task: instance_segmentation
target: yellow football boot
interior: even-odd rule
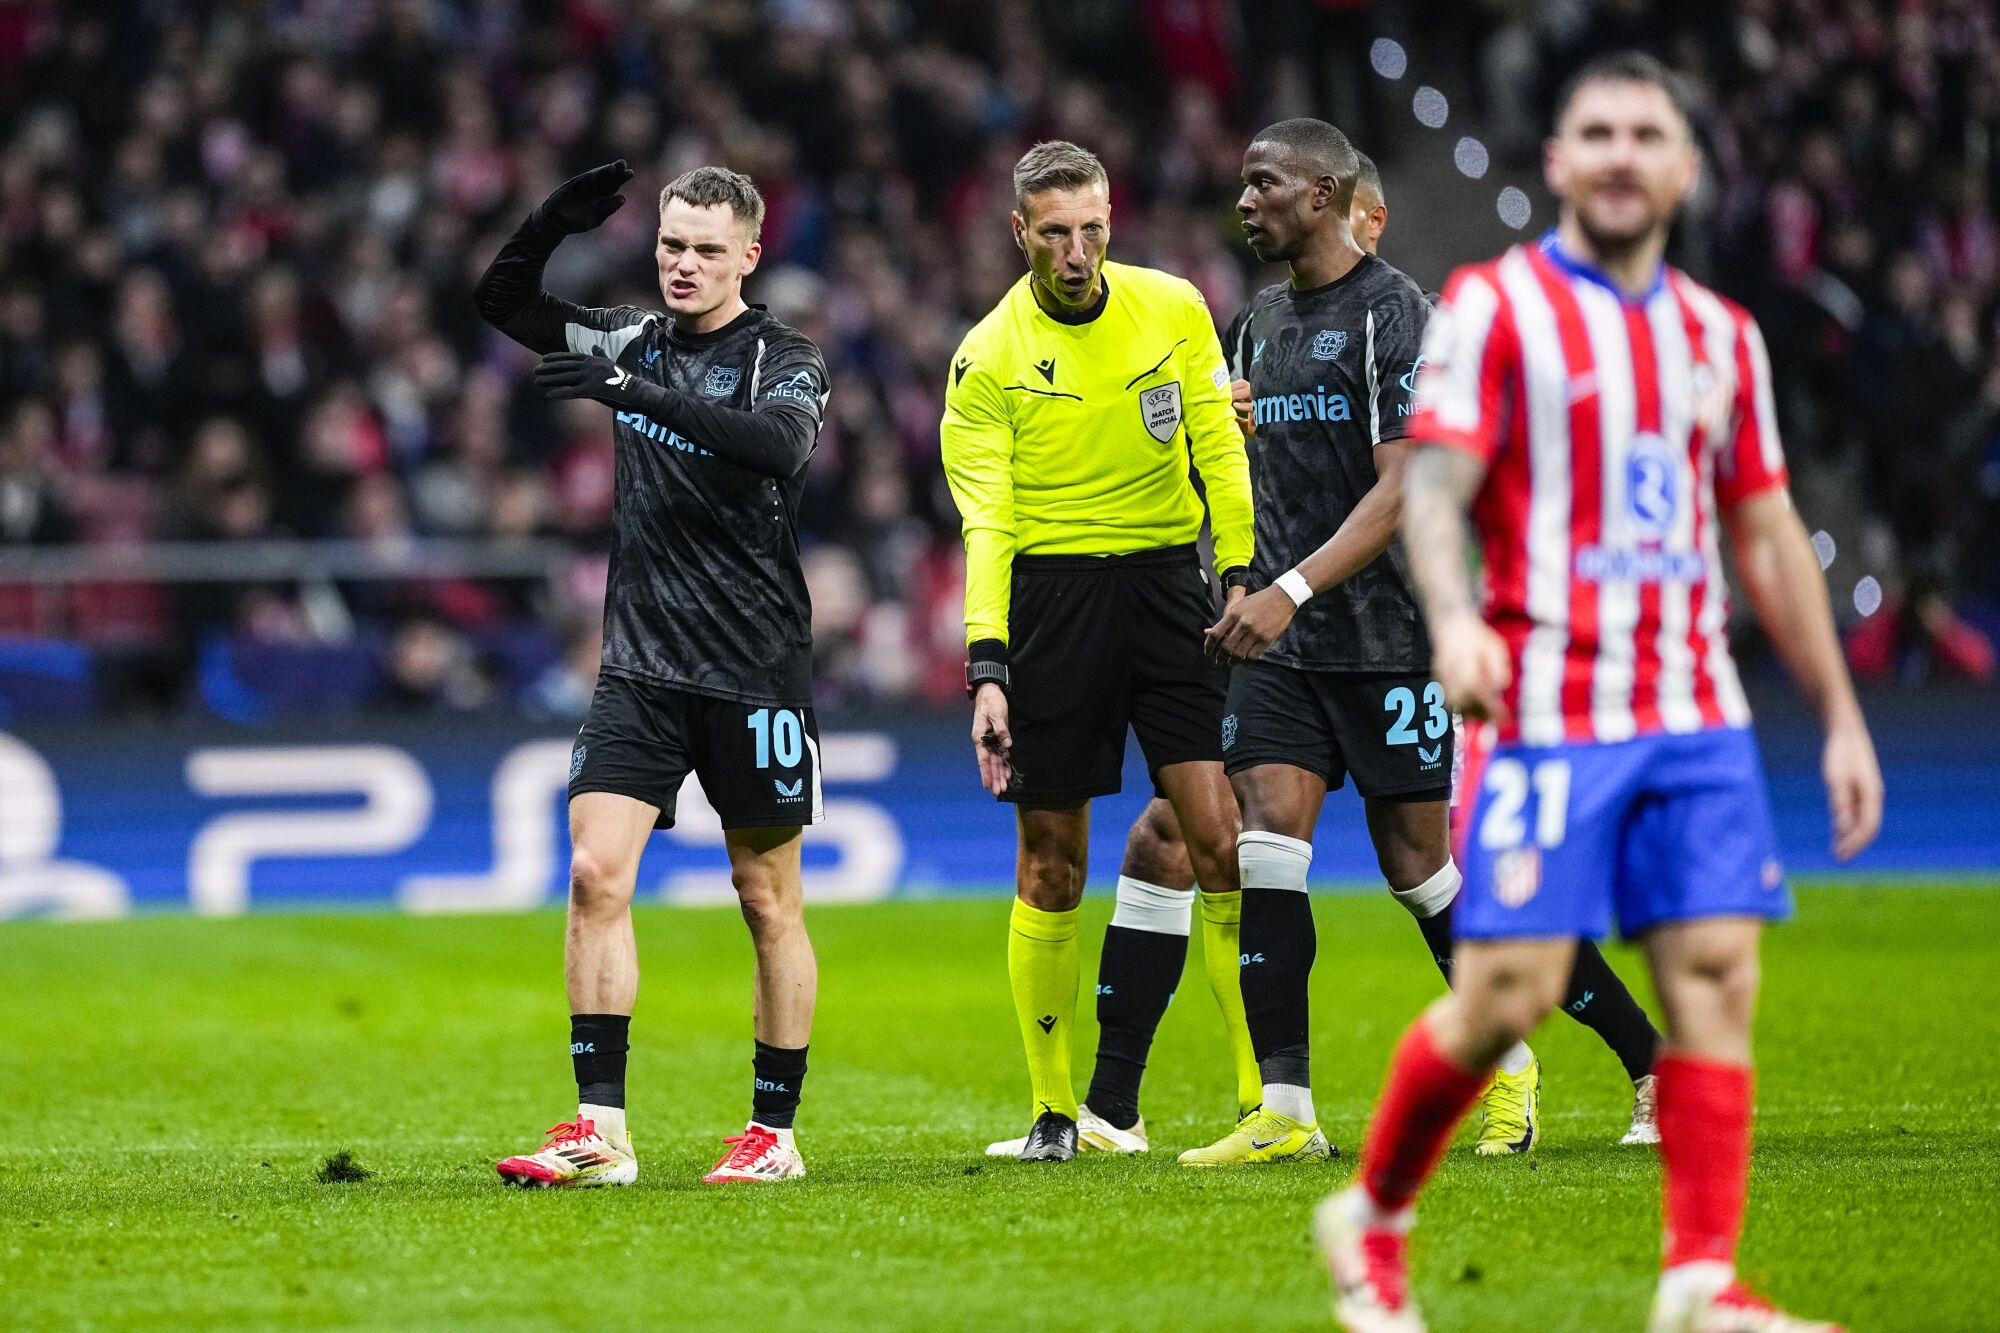
[[[1177,1159],[1180,1165],[1194,1167],[1222,1167],[1333,1159],[1338,1153],[1315,1124],[1303,1123],[1266,1109],[1260,1110],[1241,1121],[1233,1131],[1211,1146],[1185,1151]]]
[[[1532,1151],[1539,1136],[1539,1126],[1541,1069],[1538,1059],[1531,1059],[1527,1068],[1516,1075],[1496,1070],[1493,1081],[1481,1098],[1482,1127],[1473,1149],[1477,1154],[1496,1156]]]

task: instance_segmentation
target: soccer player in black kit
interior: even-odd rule
[[[705,1181],[776,1181],[805,1174],[793,1133],[817,987],[817,964],[803,923],[801,826],[821,820],[817,732],[810,700],[810,609],[796,542],[796,514],[829,387],[822,356],[809,339],[742,299],[742,281],[757,266],[764,202],[747,176],[702,166],[671,181],[661,193],[655,254],[665,310],[581,307],[540,290],[545,262],[564,236],[594,229],[620,207],[632,171],[620,160],[571,178],[530,214],[483,276],[475,294],[483,317],[544,358],[534,377],[548,397],[599,400],[614,411],[616,534],[608,570],[602,674],[572,756],[569,789],[573,853],[564,959],[579,1110],[539,1151],[499,1162],[502,1180],[525,1187],[630,1185],[638,1172],[625,1122],[625,1061],[639,971],[629,909],[641,854],[654,828],[672,826],[679,787],[692,771],[720,817],[737,892],[756,947],[752,1119]]]
[[[1325,795],[1352,774],[1390,892],[1415,916],[1437,963],[1450,975],[1449,907],[1461,881],[1450,851],[1447,816],[1454,739],[1400,546],[1395,545],[1416,363],[1429,305],[1417,283],[1358,245],[1349,222],[1361,159],[1343,135],[1327,123],[1302,118],[1270,126],[1246,151],[1239,211],[1257,257],[1288,262],[1292,280],[1257,294],[1222,340],[1239,378],[1246,379],[1257,538],[1249,595],[1228,609],[1208,635],[1212,654],[1232,667],[1222,746],[1245,822],[1238,849],[1243,888],[1242,981],[1246,1011],[1264,1082],[1263,1108],[1214,1145],[1182,1154],[1186,1166],[1217,1166],[1311,1159],[1329,1154],[1310,1095],[1307,983],[1317,944],[1306,888],[1313,830]],[[1522,1045],[1504,1060],[1488,1093],[1480,1153],[1526,1152],[1537,1138],[1540,1070]],[[1590,952],[1571,981],[1577,1014],[1648,1064],[1658,1035],[1599,954]]]

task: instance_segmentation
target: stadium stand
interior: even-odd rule
[[[546,403],[529,388],[525,355],[476,319],[470,285],[522,214],[571,170],[620,155],[638,167],[633,206],[558,252],[548,282],[578,300],[653,302],[647,201],[680,169],[716,159],[752,173],[770,205],[754,293],[825,348],[836,384],[803,515],[823,702],[955,698],[960,647],[957,523],[939,471],[936,429],[949,350],[1021,268],[1004,228],[1006,170],[1024,142],[1061,135],[1091,144],[1113,171],[1119,255],[1186,274],[1226,313],[1254,283],[1230,210],[1245,131],[1342,86],[1393,167],[1402,135],[1384,99],[1351,92],[1366,30],[1416,27],[1524,182],[1541,110],[1560,75],[1593,52],[1635,42],[1667,55],[1692,81],[1713,176],[1680,239],[1683,263],[1748,302],[1770,330],[1792,448],[1815,459],[1808,511],[1880,580],[1880,610],[1848,614],[1851,656],[1863,677],[1992,676],[2000,564],[2000,236],[2000,46],[1980,0],[1757,0],[1690,8],[1628,0],[1455,6],[1000,3],[471,3],[101,5],[35,0],[0,8],[0,633],[0,695],[35,713],[199,710],[239,719],[331,707],[576,714],[586,694],[610,513],[610,435],[600,406]]]

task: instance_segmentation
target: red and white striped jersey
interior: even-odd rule
[[[1507,701],[1515,719],[1500,737],[1535,744],[1619,741],[1642,735],[1749,724],[1749,710],[1726,639],[1726,587],[1718,540],[1718,509],[1787,482],[1776,423],[1768,356],[1749,313],[1669,267],[1640,299],[1624,296],[1604,275],[1563,253],[1552,235],[1455,273],[1427,330],[1411,439],[1461,449],[1490,467],[1471,514],[1484,544],[1484,617],[1508,642],[1515,669]]]

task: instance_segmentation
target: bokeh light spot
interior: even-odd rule
[[[1444,94],[1435,88],[1426,85],[1420,87],[1414,95],[1412,105],[1413,113],[1418,121],[1430,129],[1442,128],[1449,116],[1449,104]]]
[[[1454,162],[1461,173],[1469,178],[1476,180],[1485,176],[1490,164],[1488,150],[1480,140],[1467,136],[1459,139],[1454,150]]]

